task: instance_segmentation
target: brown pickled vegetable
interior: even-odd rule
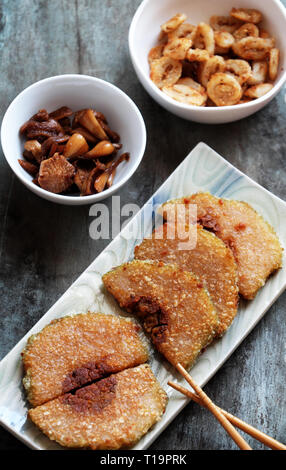
[[[112,154],[115,150],[115,148],[111,142],[104,140],[100,142],[86,154],[85,157],[88,158],[98,158],[106,156]]]
[[[32,176],[35,176],[38,172],[38,167],[32,163],[25,160],[21,160],[19,159],[18,161],[22,168],[26,171]]]
[[[41,162],[39,173],[38,181],[41,187],[46,190],[55,193],[60,193],[66,191],[70,187],[73,182],[74,177],[75,173],[75,169],[73,165],[69,163],[65,157],[56,153],[54,156],[45,160]]]
[[[63,155],[67,158],[69,157],[80,156],[88,152],[89,148],[89,147],[84,137],[80,134],[74,133],[69,139],[66,144],[65,147]]]
[[[118,157],[117,153],[122,147],[119,134],[112,130],[109,126],[106,116],[99,111],[91,109],[82,109],[74,112],[65,105],[50,113],[42,108],[20,127],[20,134],[26,138],[23,154],[24,159],[19,160],[20,166],[35,179],[31,180],[37,185],[50,192],[57,193],[70,192],[77,187],[81,196],[91,195],[102,191],[112,186],[115,176],[117,167],[121,162],[129,160],[129,153],[124,153]]]

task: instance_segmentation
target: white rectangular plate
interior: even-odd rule
[[[142,237],[140,230],[140,223],[144,217],[144,237],[152,231],[152,214],[144,207],[42,318],[0,363],[0,424],[33,449],[63,449],[43,435],[31,422],[27,421],[27,404],[21,383],[23,374],[20,354],[26,343],[28,336],[39,331],[52,320],[65,315],[89,311],[118,314],[123,314],[110,295],[104,292],[100,276],[115,266],[132,259],[134,247]],[[199,191],[208,191],[219,197],[232,198],[248,202],[273,226],[283,246],[286,247],[286,227],[283,223],[286,219],[286,203],[272,194],[240,172],[205,144],[200,142],[147,203],[155,206],[169,199],[183,196]],[[286,271],[284,258],[283,268],[270,278],[252,302],[241,301],[238,314],[225,336],[211,345],[201,356],[192,370],[192,376],[202,386],[210,379],[254,327],[286,287]],[[133,449],[147,449],[151,444],[189,401],[166,385],[168,379],[176,378],[181,381],[171,366],[162,360],[150,346],[151,354],[150,364],[156,376],[168,393],[170,400],[163,418]],[[129,234],[131,229],[136,234],[131,240]]]

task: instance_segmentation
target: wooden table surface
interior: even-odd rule
[[[135,202],[141,206],[164,181],[199,141],[204,141],[246,174],[281,198],[286,200],[286,143],[285,134],[286,118],[285,89],[263,110],[251,117],[235,123],[224,125],[202,125],[182,120],[162,109],[146,93],[136,78],[129,58],[127,36],[129,24],[141,0],[0,0],[0,59],[1,67],[0,94],[1,118],[11,101],[21,90],[39,79],[63,73],[79,73],[92,75],[109,81],[120,87],[135,101],[142,113],[147,127],[148,141],[144,159],[136,173],[120,192],[122,204]],[[95,241],[89,237],[89,206],[73,207],[54,205],[34,195],[19,182],[9,168],[1,150],[0,165],[0,196],[1,274],[0,357],[4,356],[41,317],[107,244],[107,240]],[[286,330],[285,311],[286,295],[285,292],[205,388],[214,401],[227,410],[280,440],[286,442]],[[191,402],[153,445],[152,449],[164,450],[207,449],[236,449],[235,445],[208,412]],[[20,450],[27,448],[0,427],[0,449]],[[255,441],[247,439],[255,450],[263,447]]]

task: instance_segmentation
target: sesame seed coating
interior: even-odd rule
[[[169,224],[165,224],[153,232],[152,237],[144,239],[142,243],[135,248],[135,258],[143,260],[156,260],[161,261],[167,264],[177,264],[181,269],[192,272],[204,281],[205,285],[211,296],[214,305],[218,313],[219,319],[217,334],[221,335],[225,332],[232,322],[237,312],[238,298],[237,273],[237,266],[231,251],[220,239],[213,234],[203,229],[199,224],[192,227],[184,227],[185,233],[185,238],[179,235],[179,227],[176,223],[174,232]],[[196,245],[187,250],[181,248],[183,243],[188,241],[192,236],[196,236]],[[195,235],[192,230],[196,231]]]
[[[73,448],[85,448],[107,450],[114,450],[134,445],[161,417],[165,410],[167,403],[167,396],[165,392],[160,386],[148,365],[144,364],[135,368],[127,369],[79,390],[74,395],[70,393],[30,410],[28,414],[30,419],[51,439],[66,447]]]
[[[232,251],[238,266],[238,276],[239,292],[247,299],[252,299],[256,296],[257,292],[265,283],[270,274],[282,266],[282,249],[278,238],[273,228],[247,203],[240,201],[224,199],[216,197],[208,193],[199,193],[186,197],[167,202],[159,209],[165,220],[171,221],[175,215],[171,208],[176,204],[185,204],[186,210],[189,204],[197,204],[197,218],[199,223],[205,227],[212,230]]]
[[[64,317],[52,322],[37,334],[30,337],[22,354],[25,376],[23,380],[28,399],[33,406],[37,406],[73,389],[92,381],[118,371],[144,363],[148,358],[147,350],[138,335],[139,328],[134,322],[111,315],[89,313]]]
[[[179,362],[186,367],[191,367],[202,349],[210,343],[215,335],[218,322],[217,313],[208,293],[196,276],[173,265],[165,265],[161,262],[136,260],[118,267],[103,276],[103,281],[107,289],[115,298],[120,306],[142,318],[144,328],[151,336],[153,343],[160,352],[174,365]]]

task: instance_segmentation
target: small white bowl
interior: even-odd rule
[[[146,143],[146,128],[141,114],[134,102],[122,91],[114,85],[100,79],[88,76],[72,74],[74,75],[61,75],[45,79],[35,83],[22,91],[13,101],[8,108],[4,116],[1,129],[1,140],[3,151],[9,165],[19,179],[31,190],[38,195],[50,201],[68,205],[78,205],[91,204],[101,200],[111,195],[126,183],[136,170],[141,161],[144,154]],[[50,112],[64,105],[69,107],[74,111],[84,108],[93,108],[105,114],[111,128],[121,135],[122,152],[130,152],[130,161],[121,163],[118,167],[113,185],[108,189],[100,193],[84,197],[54,194],[39,187],[32,182],[32,177],[22,168],[18,162],[22,155],[24,141],[19,134],[20,126],[40,109],[45,108]]]
[[[162,0],[158,1],[150,0],[144,0],[139,7],[133,18],[129,32],[129,49],[134,68],[139,79],[143,86],[153,99],[166,109],[182,118],[202,123],[217,124],[235,121],[251,115],[262,108],[271,101],[280,90],[286,79],[286,11],[280,0],[240,0],[236,3],[232,0]],[[177,13],[186,13],[189,23],[196,24],[203,21],[207,23],[212,15],[228,15],[233,6],[258,9],[264,14],[263,26],[272,34],[281,53],[279,74],[272,90],[264,96],[252,102],[235,106],[217,107],[199,107],[182,104],[172,99],[162,92],[149,78],[149,66],[147,58],[149,50],[156,45],[160,29],[160,25]]]

